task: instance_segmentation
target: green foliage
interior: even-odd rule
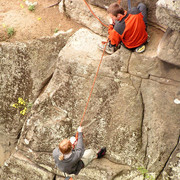
[[[29,11],[34,11],[35,10],[35,6],[33,5],[29,5],[28,8]]]
[[[13,27],[9,27],[8,29],[7,27],[7,33],[9,37],[13,36],[15,32]]]
[[[24,115],[28,112],[27,111],[31,109],[32,105],[33,104],[25,101],[20,97],[18,99],[18,102],[13,104],[12,107],[16,108],[20,110],[20,114],[23,115]]]
[[[147,172],[149,171],[143,167],[139,167],[139,168],[136,169],[140,172],[140,174],[144,176],[146,180],[155,180],[155,178]]]
[[[56,33],[60,30],[57,28],[53,31]]]

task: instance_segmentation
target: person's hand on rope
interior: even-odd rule
[[[78,132],[82,132],[82,127],[80,125],[78,128]]]

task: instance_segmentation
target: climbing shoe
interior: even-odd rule
[[[145,45],[142,45],[140,46],[135,49],[135,52],[140,53],[144,52],[145,50]]]
[[[106,153],[106,147],[102,147],[104,148],[101,148],[99,152],[97,154],[97,159],[99,159],[103,157]]]
[[[106,45],[107,42],[102,41],[99,45],[98,43],[98,48],[103,51],[104,51],[105,45],[106,47],[105,52],[108,54],[113,54],[115,52],[115,48],[113,46],[111,47],[110,48],[109,43]]]

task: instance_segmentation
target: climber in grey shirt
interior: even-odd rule
[[[55,161],[56,166],[63,172],[67,173],[68,174],[73,174],[77,175],[80,171],[83,168],[89,164],[92,160],[96,158],[100,158],[104,156],[106,152],[106,148],[102,148],[96,155],[92,149],[87,149],[85,152],[83,141],[82,130],[82,126],[78,127],[78,140],[76,145],[74,149],[72,148],[74,142],[71,141],[67,139],[62,140],[59,145],[59,147],[53,150],[53,157]]]
[[[82,129],[80,128],[78,128],[78,141],[76,146],[75,149],[72,150],[72,145],[70,141],[71,140],[65,139],[59,144],[59,148],[54,149],[53,154],[53,158],[54,156],[56,166],[63,172],[70,174],[76,174],[76,176],[79,172],[84,166],[84,164],[82,160],[81,159],[83,155],[85,150],[84,149],[83,139],[82,134]],[[60,150],[61,148],[61,152]]]

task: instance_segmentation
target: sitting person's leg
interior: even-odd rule
[[[90,162],[96,158],[96,154],[95,154],[94,150],[90,149],[89,149],[85,150],[85,151],[81,159],[83,161],[84,165],[84,167],[88,165]]]
[[[99,159],[103,157],[104,157],[104,156],[106,153],[106,147],[102,147],[104,148],[101,148],[97,154],[93,151],[95,150],[89,149],[85,150],[85,151],[81,159],[83,161],[84,165],[85,168],[89,163],[95,159]]]
[[[137,7],[141,13],[142,13],[144,22],[145,22],[146,28],[147,30],[147,8],[145,4],[141,3],[139,3]]]

